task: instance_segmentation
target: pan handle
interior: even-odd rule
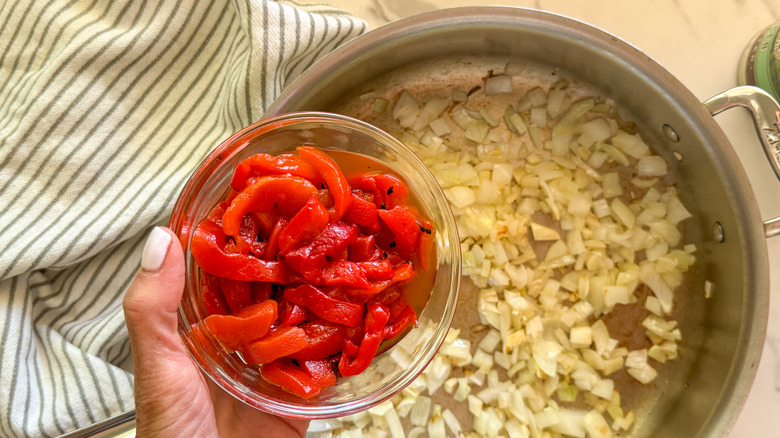
[[[703,103],[704,106],[713,116],[727,109],[739,106],[747,108],[752,115],[756,130],[764,150],[775,174],[780,180],[780,104],[768,93],[760,88],[752,86],[739,86],[714,96]],[[780,236],[780,217],[763,222],[766,237]]]

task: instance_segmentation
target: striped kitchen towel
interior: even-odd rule
[[[139,267],[141,248],[152,225],[166,222],[179,192],[192,170],[220,141],[257,119],[287,84],[322,55],[366,30],[366,24],[327,6],[303,6],[280,1],[252,0],[32,0],[2,2],[0,9],[0,278],[0,431],[2,437],[59,435],[133,408],[131,354],[121,306],[122,295]]]

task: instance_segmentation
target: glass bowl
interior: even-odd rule
[[[228,393],[249,405],[272,414],[305,419],[320,419],[344,416],[367,409],[391,398],[415,379],[431,361],[444,340],[454,316],[461,277],[460,247],[454,218],[441,188],[426,166],[404,145],[383,131],[361,121],[336,114],[313,112],[302,112],[283,115],[260,121],[235,134],[217,147],[198,167],[187,182],[174,207],[169,226],[179,237],[185,252],[185,289],[179,312],[179,332],[191,356],[207,376]],[[189,250],[191,231],[226,194],[235,167],[239,161],[255,153],[277,154],[291,151],[303,144],[329,149],[360,153],[379,160],[403,177],[422,203],[423,213],[436,224],[437,268],[433,287],[428,302],[418,317],[419,325],[408,332],[401,341],[374,359],[368,369],[358,375],[339,379],[336,385],[322,390],[318,396],[307,400],[296,397],[267,382],[261,377],[257,365],[246,365],[237,354],[229,354],[208,332],[195,338],[192,327],[207,316],[199,297],[198,268]]]

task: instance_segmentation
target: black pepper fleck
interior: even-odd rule
[[[393,241],[389,243],[389,245],[392,249],[393,248],[396,246],[396,242]]]

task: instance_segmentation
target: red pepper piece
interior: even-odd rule
[[[286,300],[282,299],[279,302],[280,313],[279,311],[279,327],[290,326],[298,326],[308,318],[308,310],[304,307]]]
[[[364,335],[364,328],[362,324],[355,327],[347,327],[346,331],[345,344],[348,342],[354,346],[358,346]],[[354,354],[349,354],[353,358],[357,351],[355,347]]]
[[[226,202],[229,205],[233,200],[235,197],[239,192],[231,188],[226,196],[224,201],[222,202]]]
[[[237,236],[242,218],[249,212],[265,212],[275,210],[290,217],[299,211],[316,191],[315,186],[310,182],[299,177],[291,176],[267,176],[256,179],[236,196],[225,211],[223,218],[223,228],[226,235]]]
[[[433,259],[436,246],[435,239],[435,230],[433,224],[429,221],[425,220],[421,220],[421,231],[418,244],[417,255],[419,259],[420,266],[422,269],[427,271],[431,267],[431,263],[435,263],[437,262]]]
[[[393,284],[398,285],[402,285],[407,283],[415,278],[417,274],[412,264],[408,262],[404,262],[394,267],[394,271]]]
[[[409,193],[407,186],[398,178],[392,175],[386,174],[376,174],[371,176],[374,180],[380,197],[383,197],[386,208],[390,209],[400,205],[405,205],[408,203]]]
[[[298,213],[290,219],[289,226],[284,229],[280,234],[278,244],[280,252],[285,253],[295,248],[311,243],[328,225],[330,216],[327,210],[318,199],[317,196],[312,196]]]
[[[235,195],[246,187],[250,174],[250,168],[248,164],[245,159],[237,164],[232,178],[230,184],[232,189],[231,194],[234,198]]]
[[[334,200],[329,190],[325,188],[321,188],[321,189],[317,191],[316,196],[320,202],[329,212],[333,210],[334,206]],[[321,187],[325,187],[323,183]]]
[[[417,319],[416,314],[410,306],[406,305],[394,319],[394,320],[385,327],[383,333],[383,337],[386,339],[392,339],[399,335],[411,325],[417,326]]]
[[[252,304],[251,293],[251,287],[249,282],[243,281],[233,280],[225,278],[220,278],[220,286],[230,310],[232,314],[236,314],[244,308]]]
[[[310,282],[320,277],[329,260],[341,256],[350,244],[354,243],[359,233],[359,227],[341,222],[329,224],[310,244],[292,250],[282,254],[285,260],[290,267],[299,272]]]
[[[359,304],[341,300],[331,297],[312,285],[303,285],[298,287],[285,289],[284,294],[284,298],[289,301],[305,307],[318,316],[328,321],[341,324],[350,327],[356,326],[361,322],[363,315],[363,307]]]
[[[327,155],[321,151],[313,147],[305,146],[301,146],[297,148],[298,155],[305,161],[309,163],[316,168],[327,186],[334,201],[334,209],[331,215],[331,222],[335,222],[341,219],[352,203],[351,190],[346,178],[337,164]]]
[[[263,153],[250,156],[241,161],[236,167],[230,186],[236,190],[242,190],[246,187],[248,179],[261,176],[274,175],[282,175],[287,174],[301,177],[308,180],[313,181],[319,180],[319,176],[317,170],[311,165],[295,155],[289,154],[284,154],[276,156],[268,154]]]
[[[251,290],[251,297],[252,303],[259,303],[271,299],[272,291],[272,284],[265,282],[250,282]]]
[[[325,321],[302,323],[300,326],[306,333],[308,346],[289,356],[292,358],[304,360],[319,359],[331,356],[340,352],[346,335],[346,326]]]
[[[200,222],[193,233],[190,245],[190,249],[195,260],[199,267],[208,273],[229,279],[247,281],[261,281],[279,284],[285,284],[297,277],[283,263],[276,261],[265,261],[249,255],[225,252],[226,237],[222,228],[218,223],[208,218]]]
[[[416,272],[412,264],[408,262],[403,262],[395,266],[394,269],[393,278],[389,280],[376,281],[368,288],[346,288],[347,295],[354,296],[372,297],[382,292],[391,286],[402,285],[410,281],[416,277]]]
[[[279,238],[289,224],[288,220],[283,216],[279,216],[271,232],[267,242],[266,250],[263,256],[264,260],[276,260],[279,253]]]
[[[238,236],[235,237],[235,242],[226,244],[226,251],[247,254],[251,254],[255,256],[262,256],[265,251],[266,244],[257,240],[260,227],[259,223],[254,215],[248,214],[242,218],[241,225]]]
[[[220,287],[220,278],[201,270],[199,272],[201,298],[204,308],[209,315],[225,315],[230,313],[227,303]]]
[[[352,289],[358,289],[367,290],[371,289],[373,285],[368,279],[366,273],[358,263],[343,260],[340,260],[329,263],[322,271],[321,276],[311,280],[316,284],[324,286],[343,286]]]
[[[401,292],[401,289],[396,287],[390,287],[373,297],[371,301],[388,306],[390,313],[390,318],[392,321],[399,312],[393,312],[397,306],[397,303],[402,302],[404,306],[407,304],[405,298]]]
[[[389,258],[389,254],[385,253],[385,252],[378,248],[375,248],[372,252],[371,254],[366,261],[374,261],[386,259],[391,262],[391,266],[394,262]]]
[[[353,223],[363,228],[367,234],[374,234],[380,231],[382,227],[377,214],[377,208],[374,203],[366,200],[359,196],[353,190],[352,197],[352,203],[350,207],[346,212],[343,218],[346,222]]]
[[[350,178],[349,181],[352,186],[369,193],[373,194],[373,201],[376,207],[380,209],[391,209],[396,206],[401,205],[405,205],[408,203],[409,191],[405,183],[395,176],[388,174],[364,174]]]
[[[383,339],[383,333],[389,317],[389,312],[387,308],[379,304],[374,303],[370,303],[366,306],[367,312],[365,319],[363,338],[356,354],[354,354],[354,348],[349,348],[347,340],[338,366],[342,376],[348,376],[360,374],[368,367],[375,356],[378,349]]]
[[[337,377],[331,365],[331,361],[327,359],[319,359],[317,360],[305,360],[300,362],[300,369],[307,373],[320,388],[326,388],[332,386],[336,383]]]
[[[414,215],[406,206],[396,206],[389,210],[378,210],[378,214],[389,230],[392,232],[394,240],[388,244],[391,250],[406,257],[416,252],[421,231]]]
[[[392,264],[386,259],[381,259],[383,260],[356,262],[365,273],[367,279],[371,281],[384,280],[389,280],[394,278],[394,270]]]
[[[232,350],[240,349],[251,342],[262,338],[268,334],[274,321],[277,317],[277,303],[272,299],[243,308],[237,315],[211,315],[204,319],[205,325],[215,338],[219,340],[222,345]]]
[[[307,346],[306,334],[304,330],[298,327],[278,327],[263,338],[250,343],[239,349],[245,361],[250,364],[266,364],[275,360],[289,355],[301,350]]]
[[[304,399],[309,399],[319,394],[320,388],[309,374],[295,366],[290,360],[278,360],[265,364],[260,370],[262,377],[271,384],[275,385],[288,392]]]
[[[274,212],[250,212],[249,215],[254,216],[259,227],[259,234],[262,238],[262,240],[268,241],[270,237],[274,227],[278,219],[278,215]]]
[[[359,235],[356,239],[348,248],[348,260],[356,262],[367,261],[373,256],[376,249],[375,237],[372,235]]]

